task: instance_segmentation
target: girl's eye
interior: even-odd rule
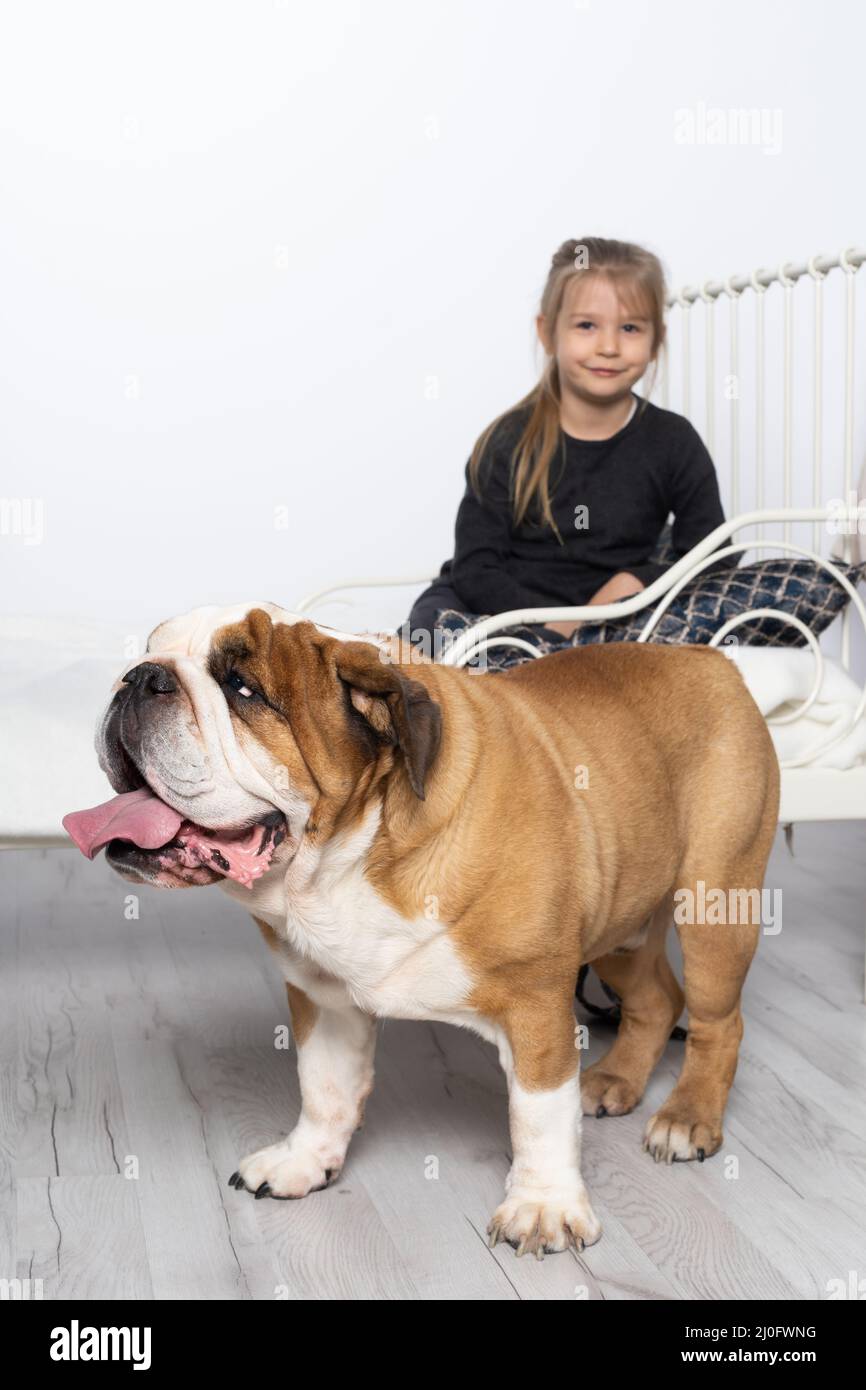
[[[254,693],[245,683],[243,678],[237,671],[229,671],[224,679],[224,683],[234,690],[240,695],[245,698],[252,698]]]
[[[627,324],[623,327],[628,330],[632,330],[636,332],[640,332],[638,325],[634,324]]]
[[[591,328],[594,326],[592,321],[584,320],[579,322],[575,325],[579,328]]]

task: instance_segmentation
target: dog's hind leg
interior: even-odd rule
[[[645,1128],[644,1147],[658,1161],[702,1159],[718,1151],[723,1143],[722,1119],[736,1070],[743,1029],[740,994],[761,933],[764,876],[777,829],[779,797],[779,767],[768,729],[753,705],[740,707],[729,701],[712,732],[704,760],[679,787],[680,823],[689,827],[689,839],[673,883],[674,921],[681,942],[688,1028],[682,1072],[673,1091]]]
[[[672,898],[667,896],[650,918],[645,940],[634,949],[621,949],[591,962],[593,969],[621,998],[621,1020],[616,1040],[604,1056],[581,1073],[581,1099],[583,1114],[597,1116],[627,1114],[638,1104],[684,1005],[684,995],[669,963],[665,949],[666,936],[672,920]]]
[[[673,916],[682,946],[688,1027],[683,1068],[672,1094],[645,1127],[644,1146],[657,1161],[704,1159],[717,1151],[723,1143],[722,1120],[728,1096],[735,1074],[743,1028],[740,1001],[744,981],[760,935],[761,891],[766,855],[752,853],[743,857],[737,866],[717,875],[683,875],[683,892]]]

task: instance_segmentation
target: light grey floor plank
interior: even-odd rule
[[[606,1233],[584,1254],[517,1261],[509,1247],[486,1248],[484,1229],[501,1196],[510,1157],[505,1084],[494,1049],[466,1030],[395,1020],[380,1025],[376,1087],[339,1183],[300,1202],[258,1202],[226,1185],[241,1156],[288,1133],[300,1107],[294,1053],[275,1049],[273,1030],[289,1021],[285,993],[269,953],[249,917],[216,890],[166,894],[128,886],[106,868],[59,849],[0,854],[0,1277],[43,1278],[46,1298],[493,1300],[660,1299],[798,1299],[825,1296],[828,1282],[862,1266],[866,1202],[866,1008],[861,1001],[866,893],[863,827],[852,823],[797,826],[792,859],[779,836],[767,882],[783,890],[783,929],[763,938],[744,993],[746,1033],[728,1112],[723,1153],[704,1164],[654,1165],[640,1147],[644,1123],[675,1083],[684,1045],[671,1041],[638,1110],[630,1117],[584,1121],[584,1173]],[[585,1064],[606,1052],[611,1036],[596,1024]],[[672,933],[669,954],[678,969],[679,951]]]
[[[367,1105],[364,1128],[354,1137],[349,1164],[335,1190],[343,1197],[362,1198],[389,1238],[401,1270],[419,1296],[430,1299],[451,1298],[455,1279],[469,1299],[495,1299],[515,1296],[494,1261],[478,1261],[479,1234],[463,1218],[450,1183],[427,1179],[432,1138],[416,1108],[393,1090],[387,1066],[379,1066],[375,1090]],[[300,1107],[293,1055],[271,1051],[270,1057],[262,1059],[261,1087],[245,1087],[245,1122],[240,1138],[240,1153],[277,1140],[289,1130]],[[298,1204],[286,1204],[285,1229],[288,1234],[296,1229]],[[292,1099],[274,1110],[268,1097],[278,1089],[285,1093],[288,1084]],[[350,1205],[343,1201],[333,1204],[337,1218],[344,1224],[350,1219]],[[343,1260],[352,1260],[353,1234],[347,1225]],[[379,1054],[387,1059],[392,1049],[385,1047]]]
[[[44,1300],[106,1298],[131,1300],[152,1299],[151,1263],[144,1239],[137,1193],[132,1182],[118,1176],[20,1177],[16,1179],[18,1242],[16,1277],[42,1280]]]
[[[272,1025],[276,1014],[267,1014],[269,1040],[254,1048],[201,1050],[184,1043],[180,1051],[183,1074],[196,1099],[207,1135],[207,1147],[218,1175],[227,1219],[250,1242],[258,1239],[269,1260],[267,1276],[258,1280],[259,1297],[322,1299],[349,1298],[413,1299],[418,1296],[398,1251],[371,1200],[354,1162],[342,1181],[299,1202],[256,1201],[252,1195],[229,1188],[226,1181],[244,1155],[286,1136],[301,1109],[294,1051],[276,1050],[272,1044]],[[359,1156],[363,1154],[366,1130],[356,1136]],[[288,1021],[288,1008],[284,994],[280,1022]]]

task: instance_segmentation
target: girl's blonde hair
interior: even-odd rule
[[[665,342],[664,312],[666,292],[664,271],[656,255],[632,243],[595,237],[566,240],[552,256],[551,265],[539,306],[552,340],[568,287],[577,278],[599,275],[607,277],[630,312],[650,317],[653,333],[651,356],[654,368],[649,394],[655,381],[658,354]],[[536,499],[543,520],[549,523],[563,544],[551,511],[549,491],[550,467],[560,443],[561,388],[556,356],[549,355],[539,382],[521,401],[494,419],[477,440],[469,462],[469,476],[478,497],[481,463],[494,430],[514,412],[531,406],[529,417],[509,459],[512,478],[514,525],[519,525]],[[639,409],[642,414],[647,404],[645,397]]]

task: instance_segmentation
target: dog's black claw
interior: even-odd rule
[[[268,1182],[264,1181],[255,1192],[255,1196],[256,1200],[266,1197],[270,1195],[270,1187]]]
[[[325,1170],[325,1181],[317,1187],[310,1189],[311,1193],[325,1190],[329,1185],[334,1174],[338,1172],[339,1170],[329,1168]]]
[[[597,1118],[603,1117],[607,1115],[606,1107],[602,1104],[600,1104],[597,1109],[595,1113]]]
[[[698,1158],[701,1163],[705,1160],[705,1150],[702,1148],[698,1148]]]
[[[228,1185],[234,1188],[238,1188],[244,1186],[243,1181],[238,1170],[231,1175],[228,1181]]]

